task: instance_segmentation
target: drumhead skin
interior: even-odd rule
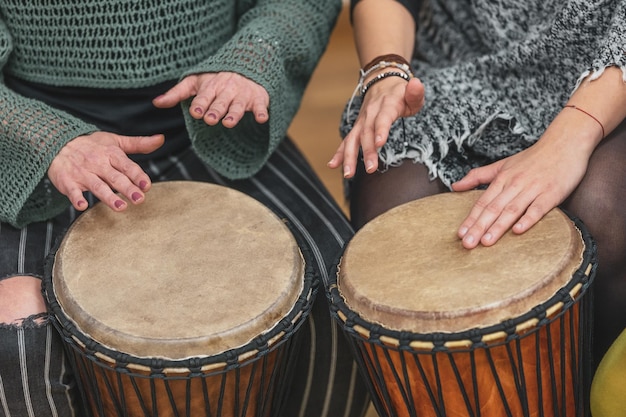
[[[243,193],[218,185],[188,181],[154,183],[144,202],[117,214],[100,202],[82,214],[69,229],[55,254],[52,275],[54,294],[64,312],[81,332],[107,348],[142,358],[162,358],[174,360],[212,356],[243,345],[273,327],[292,310],[302,290],[304,270],[303,259],[296,242],[286,225],[265,206]]]
[[[519,236],[509,231],[498,243],[490,247],[480,246],[471,250],[463,248],[456,231],[482,191],[461,192],[447,193],[418,200],[396,207],[374,219],[357,232],[345,250],[338,269],[337,286],[347,306],[367,321],[379,324],[388,329],[418,333],[448,332],[452,333],[495,325],[503,321],[517,317],[549,299],[556,291],[565,286],[582,262],[584,247],[580,234],[571,221],[561,210],[554,209],[530,230]]]

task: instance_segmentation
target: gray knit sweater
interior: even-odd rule
[[[102,88],[141,88],[180,78],[187,74],[203,72],[233,71],[252,79],[266,88],[270,97],[270,121],[264,125],[257,125],[250,116],[235,128],[211,127],[190,117],[183,105],[183,112],[194,149],[205,162],[227,177],[244,178],[257,172],[285,136],[311,75],[323,52],[341,7],[341,0],[95,0],[40,0],[36,1],[0,0],[0,64],[4,73],[30,82],[58,86]],[[77,136],[96,131],[96,127],[40,102],[18,95],[0,82],[0,220],[19,226],[50,217],[67,207],[68,201],[44,180],[50,163],[64,145]]]
[[[397,121],[392,127],[389,140],[379,153],[384,168],[410,160],[424,164],[429,168],[431,176],[440,178],[447,186],[463,177],[471,168],[486,164],[520,151],[536,141],[584,77],[599,78],[607,66],[621,67],[626,83],[626,0],[425,0],[418,18],[417,51],[413,61],[416,76],[424,82],[426,89],[426,105],[417,115]],[[340,132],[346,136],[358,114],[360,101],[357,97],[349,114],[345,112]]]

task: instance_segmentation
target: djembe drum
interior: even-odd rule
[[[506,234],[496,245],[466,250],[455,233],[481,191],[464,193],[449,193],[410,202],[384,213],[359,230],[344,251],[328,291],[333,315],[340,323],[352,345],[360,369],[369,384],[375,407],[381,416],[416,417],[527,417],[532,416],[571,417],[584,415],[588,406],[590,331],[590,298],[587,294],[595,272],[595,244],[580,222],[555,209],[523,235]]]
[[[94,416],[182,416],[265,417],[275,413],[284,397],[289,360],[293,352],[296,332],[309,313],[315,293],[315,277],[306,261],[310,255],[296,241],[285,223],[259,202],[237,191],[216,185],[186,181],[156,183],[143,204],[129,207],[125,212],[115,213],[100,202],[80,216],[69,229],[48,264],[43,288],[55,323],[63,335],[71,361],[79,378],[84,401]]]

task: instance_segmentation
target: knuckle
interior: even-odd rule
[[[97,195],[102,195],[108,190],[108,186],[106,184],[99,180],[96,180],[92,181],[89,187],[92,192]]]
[[[209,109],[211,112],[211,110],[223,113],[227,107],[225,103],[221,101],[215,101],[210,105]]]
[[[520,206],[516,203],[513,202],[508,204],[503,207],[502,212],[506,214],[516,215],[522,212]]]

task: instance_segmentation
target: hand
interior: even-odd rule
[[[413,78],[408,82],[398,77],[389,77],[376,83],[368,90],[353,128],[344,139],[327,165],[331,168],[336,168],[343,164],[343,174],[345,178],[351,178],[355,175],[359,148],[362,148],[366,172],[371,173],[378,169],[378,149],[386,143],[392,123],[400,117],[406,117],[416,113],[424,106],[424,87],[419,79]]]
[[[67,143],[53,160],[48,170],[48,177],[56,188],[63,194],[67,196],[74,207],[81,211],[86,209],[88,205],[83,195],[84,191],[90,191],[100,200],[115,211],[122,211],[127,207],[127,203],[114,192],[119,192],[134,204],[140,204],[144,199],[144,193],[149,190],[151,183],[150,179],[137,164],[128,158],[127,154],[149,153],[160,147],[164,141],[163,135],[156,135],[148,137],[128,137],[105,132],[96,132],[89,135],[80,136]]]
[[[561,203],[571,194],[581,181],[586,171],[589,159],[597,141],[591,138],[598,132],[590,128],[562,117],[557,117],[537,143],[523,151],[495,163],[472,170],[462,179],[451,186],[454,191],[467,191],[483,184],[490,184],[487,190],[483,193],[459,228],[458,235],[462,240],[463,246],[470,249],[480,244],[490,246],[494,244],[510,229],[515,233],[520,234],[528,230],[546,214]]]
[[[232,128],[241,120],[246,111],[251,111],[258,123],[266,123],[269,117],[269,95],[264,87],[245,77],[236,73],[226,72],[218,73],[205,73],[187,76],[175,86],[162,95],[152,100],[155,106],[161,108],[170,108],[189,98],[194,97],[189,108],[190,115],[196,119],[203,119],[206,124],[213,126],[221,121],[225,127]]]

